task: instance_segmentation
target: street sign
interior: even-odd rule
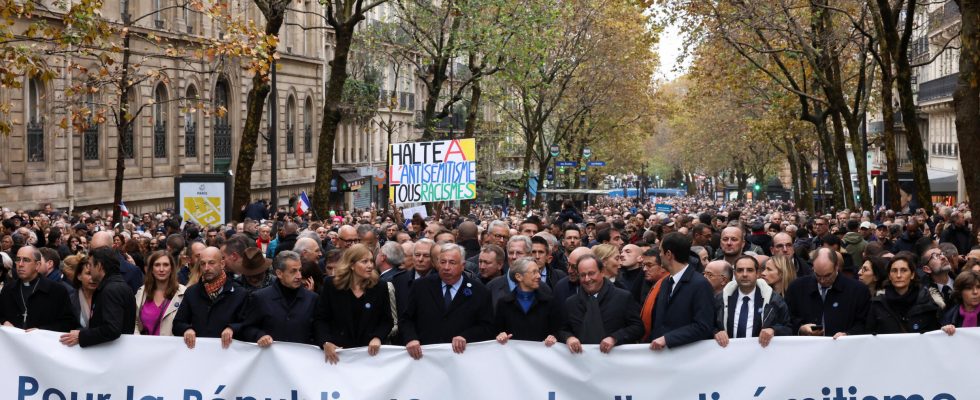
[[[583,157],[587,159],[591,157],[592,153],[592,149],[587,147],[583,149]]]
[[[560,153],[559,145],[553,144],[550,147],[550,153],[552,157],[558,157]]]
[[[606,162],[604,161],[588,161],[587,165],[591,167],[604,167],[606,166]]]
[[[549,171],[547,174],[547,180],[550,181],[554,181],[554,175],[553,173]]]
[[[575,161],[558,161],[554,164],[559,167],[577,167],[578,163]]]

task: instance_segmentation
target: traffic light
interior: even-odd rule
[[[565,167],[559,167],[559,173],[565,173]]]
[[[527,202],[527,198],[526,197],[522,197],[522,207],[526,206]]]
[[[759,185],[761,184],[756,183],[754,186],[754,190],[756,191],[760,191],[761,186]]]

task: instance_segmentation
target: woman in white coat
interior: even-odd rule
[[[151,254],[147,262],[147,269],[144,284],[136,293],[137,314],[136,319],[135,334],[140,335],[173,336],[172,329],[173,320],[182,301],[186,287],[178,283],[177,270],[173,257],[165,251],[157,251]]]

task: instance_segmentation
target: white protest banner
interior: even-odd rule
[[[445,141],[394,143],[389,146],[389,197],[397,204],[476,199],[476,152],[475,139],[456,139]]]
[[[426,207],[424,206],[414,206],[416,207],[403,208],[403,214],[404,220],[408,221],[412,220],[413,216],[417,213],[424,219],[428,217]]]
[[[199,339],[194,350],[187,349],[179,337],[124,336],[115,342],[89,348],[65,347],[58,342],[59,333],[44,331],[27,332],[5,327],[0,330],[0,399],[35,400],[420,400],[751,400],[976,400],[980,395],[972,376],[980,349],[980,329],[960,329],[952,338],[942,333],[844,337],[835,341],[830,338],[776,338],[763,350],[755,339],[733,339],[726,349],[709,340],[677,349],[653,352],[645,345],[621,345],[608,354],[600,353],[597,346],[585,346],[584,354],[572,355],[562,343],[549,348],[540,343],[514,341],[502,346],[496,342],[470,343],[463,354],[453,354],[450,345],[424,346],[422,360],[412,360],[402,347],[384,346],[376,357],[369,357],[365,348],[340,350],[340,364],[326,364],[321,350],[311,346],[277,342],[267,349],[237,341],[224,351],[217,339]]]

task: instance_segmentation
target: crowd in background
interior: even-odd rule
[[[258,201],[241,210],[241,221],[210,228],[183,221],[170,210],[115,220],[96,211],[72,215],[46,205],[37,211],[3,211],[0,247],[0,323],[23,329],[45,329],[63,332],[61,343],[86,347],[110,341],[122,334],[178,336],[192,349],[198,337],[221,338],[225,347],[234,339],[270,346],[275,342],[308,343],[322,348],[327,362],[339,362],[339,348],[364,347],[373,356],[383,344],[403,345],[411,357],[422,358],[421,344],[448,343],[460,354],[469,342],[523,340],[565,344],[573,352],[582,351],[582,344],[597,344],[603,353],[626,343],[647,343],[656,351],[710,338],[725,347],[732,338],[756,338],[763,347],[775,336],[800,335],[825,336],[927,332],[977,326],[980,307],[980,236],[965,205],[938,208],[936,213],[901,214],[888,209],[811,215],[783,202],[724,202],[700,198],[681,197],[665,199],[604,199],[592,204],[561,203],[559,210],[537,209],[516,213],[500,207],[474,205],[465,216],[449,206],[435,208],[432,217],[403,218],[398,208],[387,214],[376,209],[333,213],[323,218],[300,217]]]

